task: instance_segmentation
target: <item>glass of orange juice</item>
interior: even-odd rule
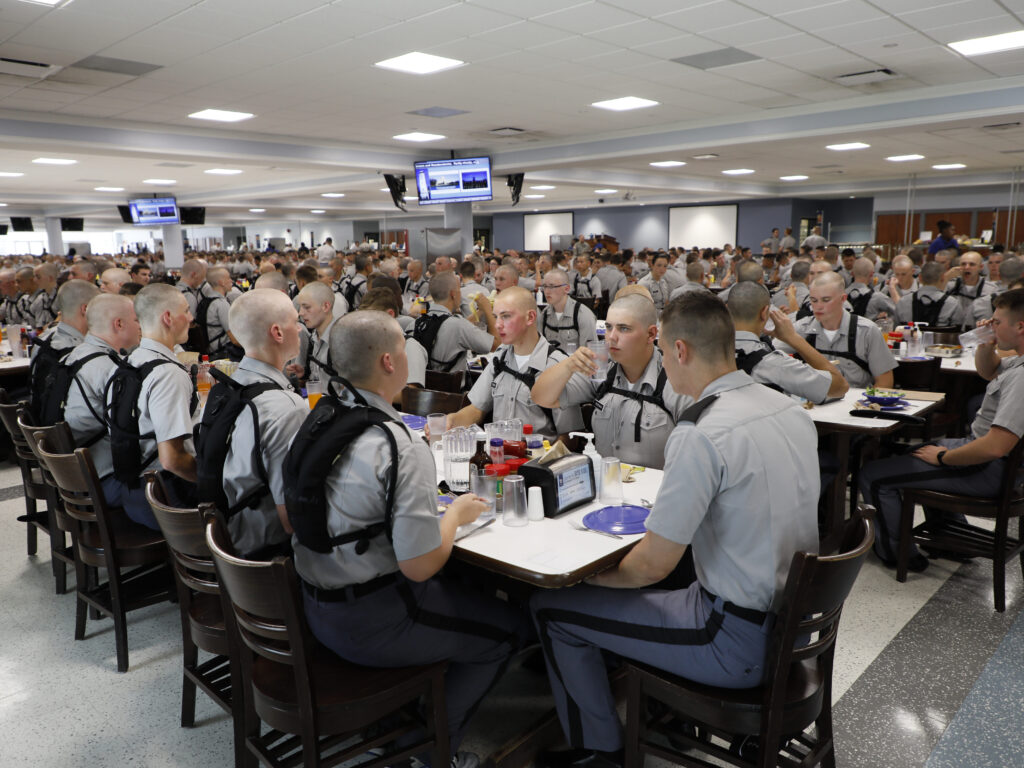
[[[318,378],[311,378],[307,380],[306,387],[307,398],[310,409],[314,408],[324,392],[324,383]]]

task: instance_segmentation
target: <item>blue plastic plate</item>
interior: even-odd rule
[[[871,403],[867,400],[863,400],[858,402],[858,405],[866,407],[873,405],[879,405],[879,408],[883,411],[898,411],[903,410],[911,404],[905,400],[900,400],[893,404],[885,405],[877,403]]]
[[[403,421],[409,428],[416,430],[421,430],[425,428],[427,421],[427,417],[409,414],[405,414],[401,416]]]
[[[645,521],[650,513],[649,509],[635,505],[626,504],[619,506],[608,506],[585,515],[582,522],[588,528],[609,533],[630,535],[646,532]]]

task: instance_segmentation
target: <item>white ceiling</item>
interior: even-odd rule
[[[563,207],[594,202],[596,188],[613,187],[643,202],[863,193],[902,186],[911,172],[925,185],[1008,185],[1009,171],[1024,158],[1024,128],[987,126],[1024,121],[1024,53],[1016,51],[966,59],[947,47],[948,42],[1024,28],[1024,0],[517,0],[159,0],[76,0],[56,9],[17,0],[0,0],[0,57],[62,67],[44,79],[0,73],[0,171],[23,172],[22,178],[0,178],[0,199],[7,214],[85,215],[90,221],[115,220],[113,205],[133,193],[171,190],[185,204],[207,205],[209,221],[251,221],[250,206],[268,209],[262,218],[280,218],[323,207],[331,217],[375,218],[392,207],[377,171],[411,173],[412,161],[460,152],[492,154],[497,174],[525,172],[529,182],[556,185],[522,207]],[[375,69],[374,62],[414,50],[457,58],[467,65],[428,77]],[[704,71],[671,60],[730,47],[760,59]],[[620,114],[592,108],[591,102],[627,95],[655,99],[660,106]],[[188,113],[211,107],[256,113],[252,120],[226,126],[189,119]],[[155,68],[140,76],[75,65],[92,55]],[[836,76],[888,67],[898,78],[854,88],[836,83]],[[413,146],[390,137],[410,130],[444,133],[444,141]],[[476,206],[481,212],[507,210],[510,204],[499,177],[495,202]],[[836,154],[826,143],[868,141],[869,150]],[[74,158],[75,166],[49,167],[30,163],[40,155]],[[438,119],[408,113],[432,106],[466,111]],[[913,163],[891,164],[885,156],[917,152],[927,157]],[[240,176],[213,176],[202,172],[212,166],[242,169]],[[649,161],[683,159],[686,167],[656,170]],[[964,162],[965,171],[933,171],[932,163]],[[509,126],[524,130],[514,138],[498,138],[489,131]],[[174,187],[148,187],[143,178],[176,178]],[[722,169],[755,168],[756,174],[727,178]],[[783,183],[779,175],[808,174],[807,182]],[[95,193],[94,186],[123,186],[126,193]],[[694,161],[700,153],[717,153],[716,161]],[[322,192],[344,192],[344,199],[321,198]]]

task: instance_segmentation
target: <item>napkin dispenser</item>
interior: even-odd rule
[[[596,496],[596,487],[594,467],[589,456],[582,454],[572,453],[541,466],[536,459],[519,466],[519,473],[524,479],[527,487],[541,487],[546,517],[554,517],[575,508],[593,501]]]

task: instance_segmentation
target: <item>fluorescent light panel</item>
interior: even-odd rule
[[[687,164],[683,161],[670,160],[666,161],[662,161],[652,162],[648,164],[653,167],[666,168],[684,166]]]
[[[1024,30],[983,37],[970,39],[949,43],[950,48],[965,56],[973,56],[1024,48]]]
[[[721,172],[726,175],[745,175],[755,173],[755,169],[741,168],[736,169],[732,169],[724,170]]]
[[[42,5],[52,7],[59,5],[67,1],[68,0],[21,0],[22,2],[26,2],[30,4]]]
[[[61,166],[77,164],[77,160],[61,158],[55,158],[42,157],[31,160],[36,164]]]
[[[243,171],[239,169],[213,168],[204,171],[204,173],[212,175],[237,175],[242,173]]]
[[[111,187],[102,186],[98,187],[94,187],[94,191],[107,192],[119,192],[124,191],[125,187]]]
[[[465,62],[458,60],[415,51],[375,63],[377,67],[419,75],[430,74],[462,66]]]
[[[322,193],[321,196],[327,198],[341,198],[345,197],[345,193]]]
[[[175,180],[154,178],[152,179],[147,179],[143,180],[143,183],[155,185],[173,185],[178,182]]]
[[[827,144],[826,149],[837,151],[846,151],[870,148],[869,144],[861,142],[849,142],[847,143],[843,143],[828,145]]]
[[[227,110],[213,109],[206,109],[189,114],[188,117],[195,119],[216,121],[223,122],[237,122],[249,119],[255,116],[253,113],[241,112]]]
[[[523,197],[527,199],[541,199],[545,198],[545,194],[527,194],[523,196]]]
[[[966,165],[962,163],[948,163],[946,164],[936,164],[932,166],[933,169],[938,170],[953,170],[966,168]]]
[[[919,154],[908,154],[902,155],[889,156],[885,158],[887,161],[894,162],[906,162],[924,159],[924,156]]]
[[[249,212],[254,213],[260,213],[265,212],[266,209],[262,208],[251,208],[250,207]]]
[[[599,189],[595,189],[593,193],[600,194],[613,194],[618,192],[618,189],[606,188]]]
[[[309,211],[311,212],[309,213],[316,214],[322,214],[326,212],[325,210],[321,209],[314,209]]]
[[[614,111],[625,111],[650,107],[658,105],[660,102],[633,96],[629,96],[591,103],[592,107]]]
[[[807,180],[809,177],[806,175],[795,174],[797,175],[790,175],[778,177],[783,181],[790,182]]]
[[[25,173],[17,172],[0,172],[0,177],[5,178],[14,178],[23,177]]]
[[[553,185],[532,185],[529,189],[536,190],[550,190],[557,188]]]
[[[395,135],[391,138],[398,140],[416,142],[427,142],[441,140],[446,138],[446,136],[437,134],[426,133],[417,131],[403,134]]]

